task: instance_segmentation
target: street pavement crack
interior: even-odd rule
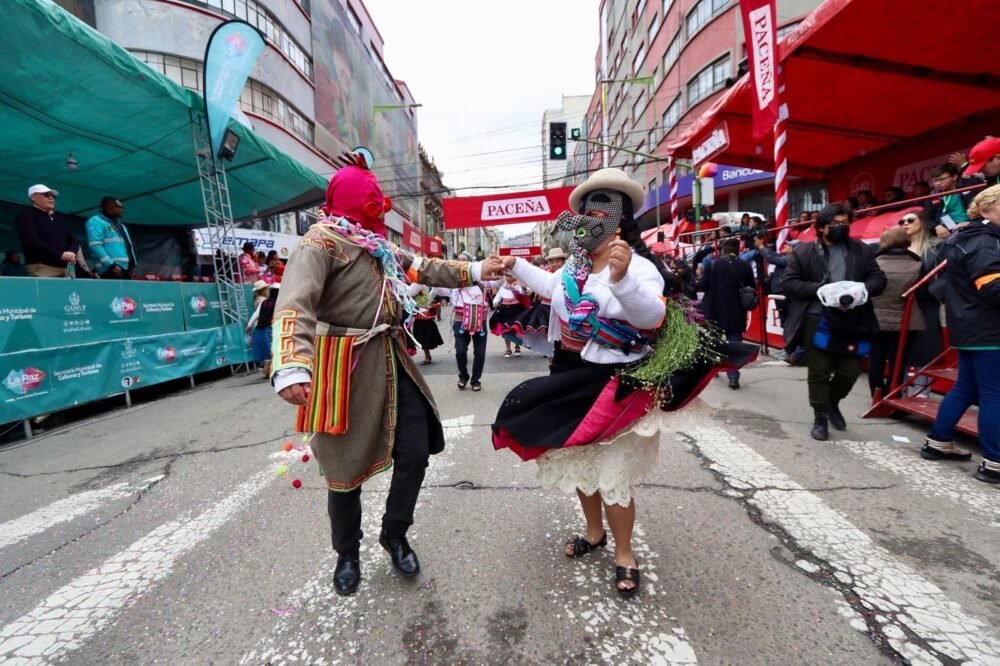
[[[881,609],[875,610],[865,605],[860,594],[849,577],[849,582],[836,575],[839,571],[827,561],[817,556],[810,550],[802,546],[780,525],[765,519],[760,509],[749,502],[756,493],[769,490],[795,492],[819,492],[835,490],[875,490],[888,489],[894,486],[845,486],[816,489],[759,486],[751,488],[740,488],[731,484],[725,475],[712,467],[715,461],[706,456],[699,446],[696,438],[686,432],[677,432],[678,437],[690,446],[701,467],[713,475],[722,487],[716,494],[739,503],[746,512],[752,523],[764,529],[776,537],[794,556],[790,559],[776,558],[794,571],[838,592],[855,613],[863,619],[868,629],[865,633],[875,646],[896,664],[909,664],[909,660],[892,647],[883,627],[888,621],[879,621],[879,617],[895,620],[897,615],[905,614],[907,609],[902,607],[898,612]],[[924,650],[940,661],[945,666],[959,666],[962,662],[936,649],[933,644],[915,633],[903,622],[892,622],[892,627],[900,629],[905,633],[908,641]],[[802,562],[809,564],[805,567],[801,566]]]
[[[24,474],[0,469],[0,474],[25,479],[37,477],[80,472],[112,469],[125,466],[133,466],[161,460],[168,460],[172,462],[176,459],[188,456],[215,453],[220,453],[237,450],[247,449],[274,443],[277,440],[294,435],[294,433],[286,432],[276,437],[272,437],[265,440],[246,444],[239,444],[223,447],[213,447],[160,454],[144,457],[133,458],[122,462],[105,465],[90,466],[52,471],[39,472]]]
[[[0,582],[21,570],[31,566],[40,561],[102,529],[126,514],[139,504],[145,496],[153,493],[158,485],[165,481],[171,474],[173,465],[179,457],[175,457],[167,461],[159,478],[136,490],[136,494],[131,502],[121,510],[98,524],[56,547],[20,565],[9,571],[0,574]]]

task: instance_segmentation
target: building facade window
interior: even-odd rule
[[[659,29],[660,25],[660,17],[659,13],[653,15],[653,17],[648,30],[648,34],[647,43],[652,44],[653,41]]]
[[[639,74],[646,55],[646,44],[642,43],[638,48],[632,64],[632,68],[633,74],[637,75]]]
[[[632,107],[632,119],[633,123],[638,123],[642,115],[646,102],[646,93],[644,89],[638,97]]]
[[[672,6],[674,4],[674,0],[663,0],[662,5],[662,14],[665,18],[669,10]]]
[[[777,41],[781,41],[799,25],[802,21],[796,21],[785,25],[778,28],[776,32]]]
[[[312,60],[305,50],[294,41],[275,16],[266,9],[256,0],[182,0],[190,4],[209,7],[243,20],[255,27],[286,56],[296,69],[312,81],[313,77]]]
[[[349,22],[352,28],[356,34],[361,35],[361,22],[355,10],[347,3],[345,3]]]
[[[731,4],[731,0],[699,0],[687,15],[686,23],[687,35],[690,38],[715,17],[723,11]]]
[[[663,61],[662,72],[665,77],[672,67],[675,64],[679,57],[681,49],[681,37],[679,29],[678,32],[673,39],[665,51],[663,57]]]
[[[702,69],[694,78],[689,81],[687,88],[687,98],[688,108],[692,107],[703,99],[724,87],[726,80],[731,74],[730,57],[726,55]]]
[[[266,118],[288,130],[311,145],[314,145],[314,125],[289,102],[270,87],[251,79],[247,83],[242,92],[239,102],[242,110]],[[143,51],[132,51],[133,55],[155,70],[181,85],[202,94],[203,66],[201,62],[172,55]]]
[[[676,126],[681,116],[682,106],[682,100],[680,95],[677,95],[662,115],[662,130],[664,135]]]

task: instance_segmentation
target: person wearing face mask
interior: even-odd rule
[[[335,590],[340,595],[353,594],[360,584],[361,486],[369,478],[393,466],[379,541],[399,573],[410,578],[421,572],[417,556],[406,540],[430,455],[444,449],[443,429],[430,391],[407,351],[402,322],[406,314],[417,316],[421,311],[410,294],[410,283],[456,288],[472,286],[482,278],[499,278],[500,261],[472,263],[413,257],[387,241],[384,215],[392,206],[363,157],[350,153],[341,160],[351,164],[335,172],[328,185],[321,219],[307,231],[287,265],[273,315],[273,387],[281,398],[299,408],[295,430],[311,434],[310,445],[325,478],[333,549],[339,554],[333,574]]]
[[[817,241],[799,244],[790,256],[780,284],[788,302],[787,317],[783,325],[786,349],[803,345],[808,373],[809,402],[814,411],[814,423],[810,435],[817,440],[828,440],[830,424],[838,430],[846,430],[846,421],[840,409],[840,403],[850,392],[860,374],[865,345],[877,331],[877,323],[870,299],[884,292],[888,280],[877,263],[875,248],[850,237],[850,225],[853,219],[851,207],[836,202],[822,209],[815,224]],[[835,285],[844,287],[843,294],[833,306],[822,301],[824,291]]]
[[[504,268],[542,297],[551,299],[550,340],[556,343],[549,375],[522,382],[507,395],[492,425],[494,448],[511,450],[523,460],[537,460],[541,485],[578,496],[587,529],[563,544],[564,555],[575,559],[607,546],[606,517],[615,547],[614,590],[626,598],[638,593],[640,582],[639,566],[631,545],[635,516],[634,486],[655,466],[661,432],[672,432],[660,412],[678,409],[695,397],[720,368],[711,362],[696,363],[670,374],[671,384],[658,386],[662,393],[630,382],[627,374],[648,357],[665,320],[679,327],[696,325],[681,318],[666,319],[669,308],[664,298],[665,272],[642,242],[633,212],[644,203],[644,189],[619,169],[609,168],[598,170],[569,195],[570,210],[558,215],[558,228],[573,233],[569,259],[556,272],[548,272],[522,259],[503,257]],[[753,357],[752,351],[739,344],[743,364]]]

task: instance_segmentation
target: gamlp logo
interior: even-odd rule
[[[156,354],[157,359],[163,362],[173,362],[176,358],[176,349],[169,345],[158,348]]]
[[[189,304],[192,311],[199,314],[205,312],[208,306],[208,301],[204,296],[196,295],[191,297]]]
[[[38,388],[46,375],[42,370],[29,367],[21,370],[11,370],[3,382],[6,388],[16,395],[22,396]]]
[[[110,306],[113,313],[120,319],[129,318],[135,314],[138,305],[136,301],[129,297],[125,296],[126,297],[116,297],[112,302]]]
[[[86,313],[86,305],[81,304],[80,295],[73,291],[68,298],[69,305],[64,305],[64,312],[69,315],[78,315]]]

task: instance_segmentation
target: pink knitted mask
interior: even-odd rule
[[[335,217],[344,217],[370,231],[387,238],[387,231],[384,220],[385,212],[391,209],[391,200],[384,196],[376,176],[371,171],[355,166],[347,166],[336,171],[330,180],[326,190],[325,204],[321,208],[327,215]]]

